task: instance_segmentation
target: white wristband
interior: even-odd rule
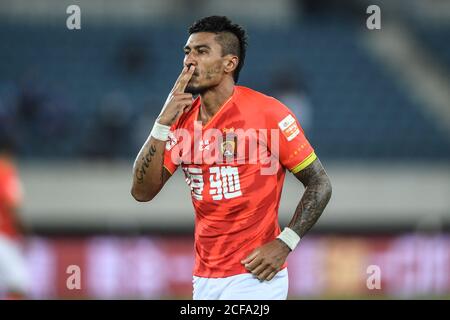
[[[283,241],[291,250],[292,251],[294,250],[300,241],[301,238],[300,238],[296,232],[291,229],[287,227],[285,227],[283,231],[277,236],[277,239],[279,239]]]
[[[155,139],[163,141],[167,141],[168,139],[169,134],[170,130],[170,126],[163,125],[158,123],[156,121],[151,131],[150,135],[154,137]]]

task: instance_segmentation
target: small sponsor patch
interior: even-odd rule
[[[284,135],[287,139],[289,141],[293,140],[300,132],[300,130],[293,116],[289,114],[289,115],[284,118],[283,120],[278,123],[279,128],[280,128]]]

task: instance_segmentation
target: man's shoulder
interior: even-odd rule
[[[239,92],[239,98],[244,99],[255,99],[263,101],[271,102],[276,99],[273,97],[256,90],[243,86],[236,86],[236,87]]]
[[[279,113],[285,111],[286,106],[277,99],[276,98],[250,88],[241,86],[237,86],[239,93],[239,101],[247,105],[251,108],[255,108],[251,111],[254,111],[261,115],[266,116],[272,116]]]

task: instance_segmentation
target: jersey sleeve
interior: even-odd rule
[[[174,147],[178,145],[178,140],[176,136],[177,121],[173,126],[172,124],[169,134],[169,139],[166,143],[165,149],[164,152],[164,166],[172,175],[176,171],[178,167],[180,162],[180,160],[179,148]]]
[[[276,99],[272,98],[272,101],[266,114],[266,123],[271,132],[269,135],[271,140],[269,147],[272,154],[278,157],[280,163],[286,168],[294,174],[302,170],[312,163],[317,157],[313,148],[308,141],[298,120],[290,109]],[[278,134],[278,144],[274,143],[273,134]]]

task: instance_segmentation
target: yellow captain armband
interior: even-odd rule
[[[302,170],[308,166],[315,160],[317,159],[315,152],[312,152],[309,156],[300,163],[293,167],[290,171],[294,174],[295,174]]]

